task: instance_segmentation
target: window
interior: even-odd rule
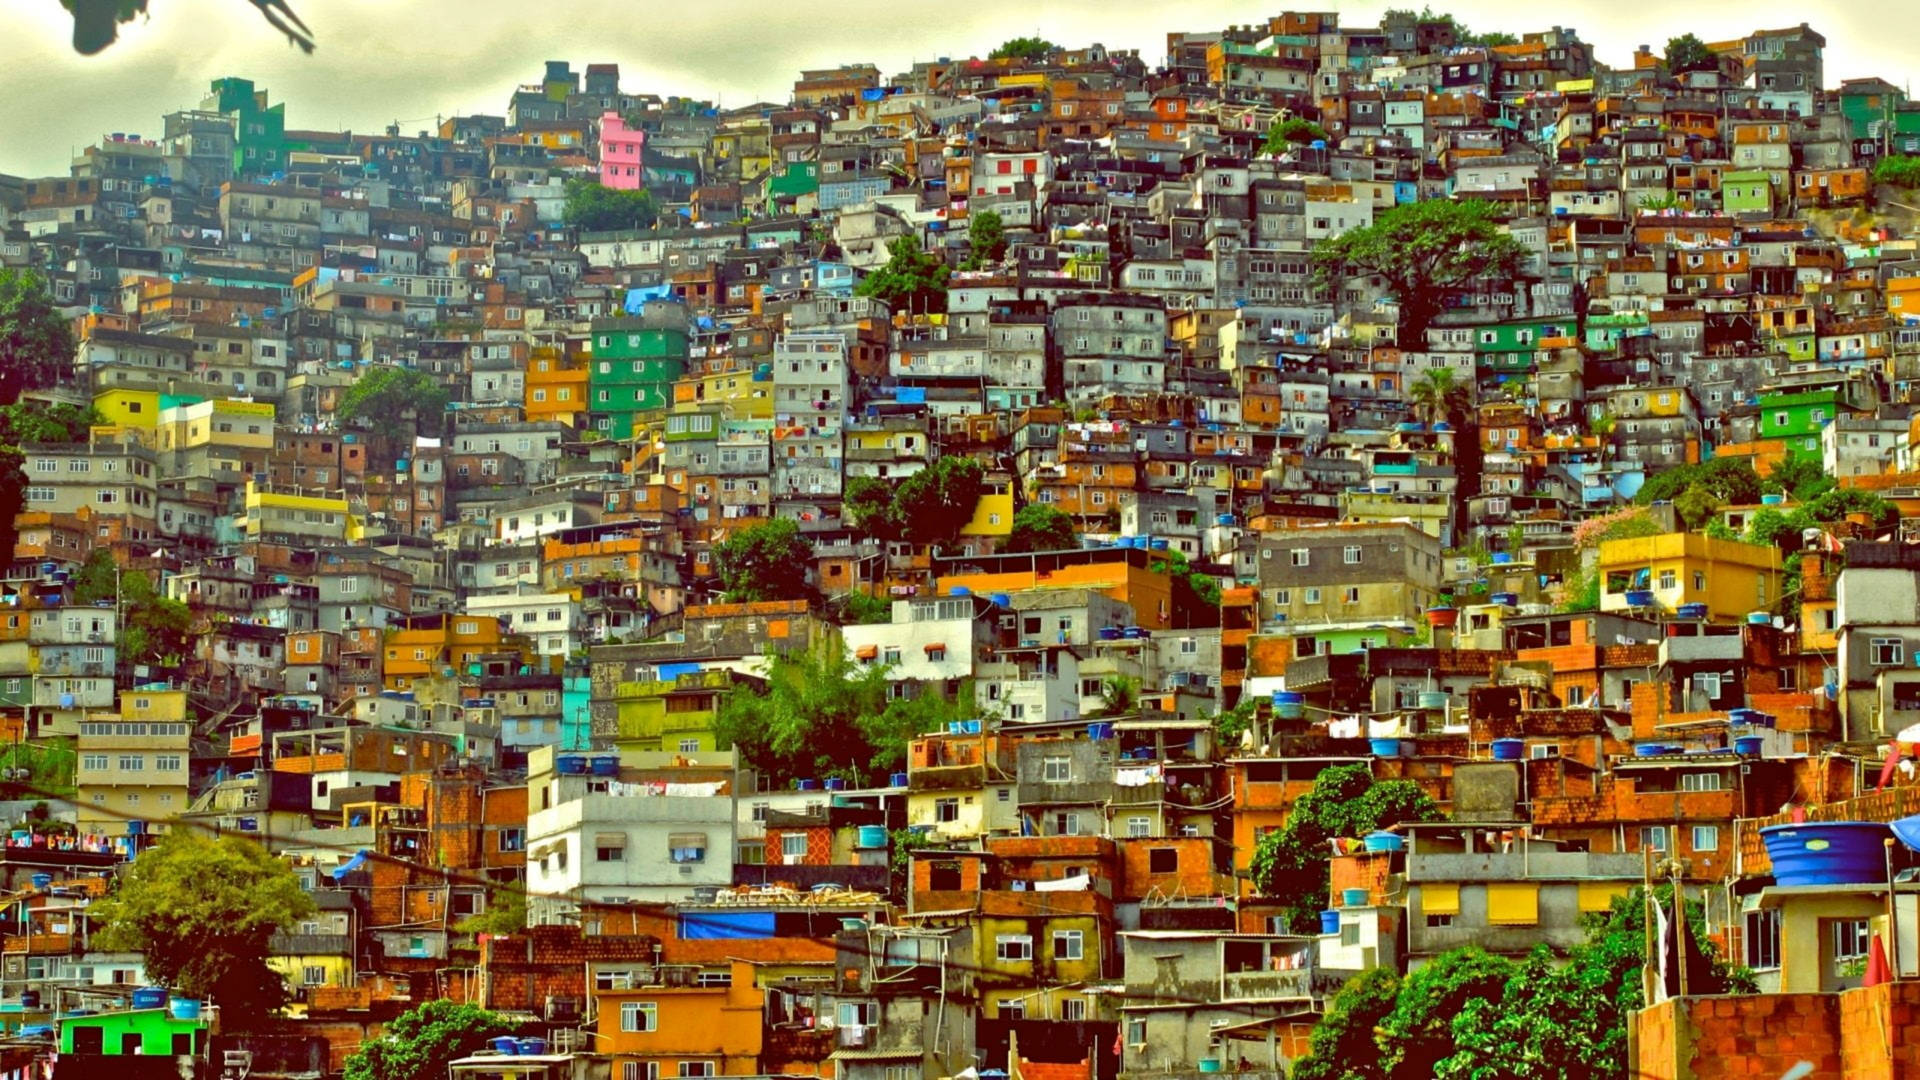
[[[1083,957],[1083,932],[1079,930],[1054,931],[1053,938],[1053,956],[1056,961],[1080,961]]]
[[[1174,848],[1151,848],[1148,854],[1149,874],[1168,874],[1178,872],[1178,850]]]
[[[1778,969],[1780,963],[1780,909],[1770,908],[1746,912],[1744,940],[1746,966],[1756,970]]]
[[[1680,778],[1680,791],[1722,791],[1722,778],[1720,774],[1709,772],[1707,773],[1690,773],[1682,774]]]
[[[1071,781],[1071,758],[1064,756],[1049,756],[1043,759],[1043,781],[1050,783],[1065,783]]]
[[[622,1063],[622,1080],[658,1080],[658,1062],[644,1062],[628,1061]]]
[[[1343,589],[1343,602],[1350,605],[1359,603],[1360,598],[1360,589],[1356,586],[1350,586]]]
[[[311,987],[326,985],[326,970],[323,966],[315,965],[303,965],[302,972],[302,985]]]
[[[1344,563],[1348,565],[1355,565],[1361,563],[1361,547],[1357,545],[1348,545],[1344,547],[1343,556]]]
[[[145,766],[144,755],[120,755],[118,763],[121,771],[143,771]]]
[[[597,862],[624,862],[625,835],[617,834],[601,834],[596,841],[595,850]]]
[[[958,812],[959,802],[957,798],[942,798],[935,801],[935,813],[936,821],[940,823],[951,823],[958,820]]]
[[[516,852],[524,850],[525,842],[525,828],[513,827],[501,829],[498,834],[498,850],[502,852]]]
[[[630,1033],[657,1031],[657,1004],[653,1002],[622,1002],[620,1008],[621,1030]]]
[[[172,755],[162,754],[155,757],[155,770],[160,771],[180,771],[183,767],[181,755]]]
[[[1902,663],[1903,651],[1903,641],[1897,638],[1873,638],[1870,642],[1870,663],[1874,666],[1898,666]]]
[[[1009,962],[1030,961],[1033,956],[1031,935],[998,935],[995,940],[996,959]]]
[[[668,840],[670,860],[677,864],[699,863],[704,861],[707,839],[705,834],[678,833],[669,835]]]
[[[1291,565],[1295,567],[1305,567],[1310,565],[1310,549],[1291,549],[1290,555],[1291,559]]]
[[[1145,837],[1151,835],[1151,818],[1143,816],[1130,816],[1127,820],[1126,828],[1128,837]]]
[[[1304,590],[1304,602],[1308,604],[1319,604],[1322,600],[1322,592],[1320,588],[1316,587],[1309,587]]]
[[[1834,960],[1841,962],[1862,958],[1868,954],[1871,936],[1869,919],[1839,919],[1832,922]]]
[[[1692,848],[1696,853],[1703,852],[1717,852],[1719,848],[1719,831],[1717,826],[1693,826],[1692,831]]]
[[[1645,849],[1655,852],[1665,852],[1667,848],[1667,828],[1663,826],[1648,826],[1642,828],[1642,844]]]
[[[684,1061],[679,1063],[678,1070],[678,1076],[684,1078],[697,1078],[712,1077],[716,1075],[714,1062],[708,1061]]]
[[[1489,926],[1538,926],[1538,886],[1530,883],[1494,882],[1487,885],[1487,909]]]
[[[1675,589],[1677,583],[1677,571],[1670,569],[1664,569],[1659,572],[1658,583],[1658,588],[1663,591]]]
[[[93,753],[82,756],[81,766],[83,770],[92,771],[105,771],[108,767],[108,755],[101,753]]]

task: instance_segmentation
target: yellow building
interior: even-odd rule
[[[93,398],[93,407],[103,418],[103,423],[124,427],[151,430],[159,423],[162,396],[158,391],[120,388],[99,391]]]
[[[620,751],[691,752],[711,753],[719,748],[714,723],[721,700],[736,682],[733,673],[725,669],[684,673],[674,679],[625,682],[615,684],[614,699],[618,724],[614,744]]]
[[[1770,610],[1780,596],[1780,561],[1777,547],[1710,538],[1702,534],[1679,532],[1650,537],[1606,541],[1600,546],[1598,568],[1602,585],[1600,603],[1601,611],[1621,611],[1641,607],[1649,592],[1654,606],[1671,611],[1684,604],[1705,603],[1711,622],[1740,622],[1751,612]]]
[[[1105,946],[1101,918],[1094,911],[1010,910],[1001,915],[992,909],[999,906],[989,901],[975,928],[982,1016],[993,1018],[1058,1018],[1064,1016],[1063,1001],[1068,998],[1084,999],[1085,988],[1101,981],[1101,954]]]
[[[185,691],[164,686],[121,691],[119,715],[97,714],[80,721],[76,751],[77,822],[82,832],[124,833],[126,820],[164,821],[186,810],[189,801],[188,764],[192,728],[187,721]]]
[[[185,450],[203,446],[243,449],[271,450],[274,442],[275,407],[269,403],[222,399],[175,405],[162,409],[157,426],[159,440],[157,448],[163,450]]]
[[[770,377],[756,378],[753,370],[736,369],[684,376],[675,385],[675,404],[709,405],[718,403],[722,408],[722,416],[732,420],[771,420],[773,416],[773,387]]]
[[[1014,511],[1013,485],[1009,475],[999,472],[989,472],[984,479],[984,488],[976,503],[973,516],[961,530],[961,536],[1004,538],[1010,535]]]
[[[262,490],[250,479],[246,487],[244,512],[238,524],[251,541],[272,535],[350,541],[361,540],[364,531],[360,520],[352,514],[347,500],[285,494]]]
[[[356,985],[355,948],[355,916],[347,893],[324,889],[313,896],[320,908],[295,925],[273,936],[269,943],[268,967],[284,978],[295,1003],[302,1001],[308,991],[322,987],[350,987]],[[384,945],[398,954],[424,958],[433,955],[443,936],[428,934],[413,935],[402,929],[385,936]]]

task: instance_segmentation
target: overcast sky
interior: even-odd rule
[[[0,71],[8,75],[0,115],[0,173],[34,176],[64,174],[74,152],[113,131],[158,135],[162,113],[197,105],[211,80],[228,74],[252,78],[287,106],[289,128],[378,131],[397,119],[408,132],[430,126],[435,114],[503,113],[514,85],[537,80],[546,58],[620,64],[624,90],[716,98],[729,104],[785,99],[798,69],[869,60],[888,73],[905,70],[916,59],[983,54],[1008,37],[1035,33],[1062,44],[1138,48],[1150,65],[1160,63],[1168,30],[1204,30],[1262,19],[1283,10],[1337,9],[1348,24],[1372,23],[1389,3],[1120,0],[967,0],[957,4],[887,0],[289,0],[317,37],[319,49],[310,57],[287,45],[246,0],[149,0],[150,18],[123,26],[118,43],[91,59],[71,52],[71,20],[55,0],[0,0]],[[1660,48],[1669,37],[1689,30],[1710,41],[1811,20],[1828,39],[1827,80],[1877,74],[1904,85],[1920,49],[1920,22],[1896,16],[1900,5],[1841,0],[1818,4],[1749,0],[1704,0],[1666,5],[1603,0],[1563,0],[1537,8],[1598,46],[1603,61],[1624,64],[1638,42]],[[1440,4],[1474,27],[1519,32],[1547,28],[1528,21],[1535,7],[1494,0]]]

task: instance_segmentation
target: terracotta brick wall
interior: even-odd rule
[[[1907,982],[1831,994],[1787,994],[1690,998],[1665,1002],[1636,1014],[1633,1029],[1637,1076],[1653,1080],[1716,1080],[1723,1077],[1777,1077],[1804,1060],[1814,1066],[1813,1076],[1843,1080],[1887,1080],[1920,1074],[1920,983]]]

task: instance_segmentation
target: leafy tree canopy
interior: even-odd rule
[[[1066,550],[1076,547],[1078,543],[1078,531],[1072,517],[1052,506],[1041,503],[1033,503],[1019,509],[1014,516],[1010,535],[1004,550],[1010,553],[1021,553]]]
[[[1172,609],[1176,626],[1212,625],[1217,623],[1221,592],[1218,579],[1211,575],[1193,570],[1184,552],[1169,549],[1150,563],[1150,570],[1171,577]]]
[[[872,538],[885,541],[904,540],[917,544],[951,544],[973,516],[985,487],[985,468],[977,459],[963,456],[943,456],[896,485],[873,478],[858,478],[848,483],[843,495],[843,512],[850,524]]]
[[[515,1034],[515,1025],[501,1015],[468,1003],[456,1003],[445,999],[426,1002],[392,1020],[379,1039],[367,1042],[345,1061],[344,1080],[439,1080],[447,1075],[449,1063],[484,1048],[492,1037]]]
[[[1275,120],[1269,127],[1260,153],[1268,155],[1280,155],[1310,142],[1327,140],[1329,136],[1322,126],[1301,116]]]
[[[1383,20],[1405,18],[1423,22],[1440,22],[1452,27],[1455,44],[1463,46],[1478,46],[1489,47],[1518,44],[1520,39],[1510,33],[1497,31],[1480,33],[1473,32],[1455,16],[1449,13],[1435,12],[1430,6],[1425,6],[1418,14],[1409,9],[1392,9],[1384,13]]]
[[[1876,183],[1909,189],[1920,188],[1920,156],[1898,155],[1889,155],[1878,160],[1874,166],[1872,176]]]
[[[789,519],[779,518],[749,526],[731,535],[713,550],[716,571],[728,600],[735,602],[755,602],[802,599],[812,595],[806,576],[813,559],[812,547],[800,536],[797,524]]]
[[[1357,837],[1401,823],[1440,820],[1439,806],[1410,780],[1375,781],[1367,764],[1357,763],[1322,770],[1311,790],[1297,801],[1285,825],[1261,836],[1251,863],[1253,882],[1262,894],[1286,901],[1289,921],[1295,932],[1310,932],[1328,898],[1330,849],[1327,841],[1336,837]]]
[[[951,696],[932,692],[894,699],[889,693],[888,665],[855,663],[837,637],[830,637],[807,651],[776,655],[769,664],[764,692],[741,686],[728,693],[714,721],[717,735],[740,754],[741,759],[778,785],[794,778],[841,777],[860,784],[902,768],[909,740],[955,720],[977,718],[971,686],[965,685]]]
[[[77,602],[85,604],[117,600],[120,614],[118,645],[121,660],[133,664],[180,665],[192,646],[192,615],[187,605],[160,594],[144,570],[120,571],[115,551],[111,548],[95,548],[75,576],[74,596]]]
[[[1056,44],[1036,36],[1022,36],[1007,40],[989,54],[989,60],[1013,59],[1031,61],[1044,60],[1060,48]]]
[[[649,191],[613,189],[588,180],[569,180],[561,218],[567,226],[588,232],[627,231],[651,228],[656,224],[659,214],[658,203]]]
[[[1762,490],[1759,476],[1746,458],[1716,458],[1708,461],[1666,469],[1648,478],[1635,495],[1634,502],[1642,506],[1674,500],[1690,488],[1699,485],[1706,493],[1726,505],[1748,505],[1758,502]]]
[[[1669,39],[1665,51],[1665,61],[1671,74],[1677,76],[1684,73],[1701,70],[1711,70],[1717,63],[1717,58],[1701,39],[1691,32]]]
[[[1400,305],[1402,345],[1421,348],[1426,328],[1442,309],[1447,292],[1482,280],[1506,280],[1516,275],[1526,252],[1497,221],[1493,205],[1483,200],[1430,199],[1398,205],[1377,215],[1374,224],[1319,241],[1312,254],[1321,285],[1334,286],[1353,277],[1377,277]]]
[[[940,313],[946,311],[949,269],[940,258],[922,251],[917,240],[911,236],[900,236],[889,245],[889,261],[864,277],[856,288],[857,295],[877,297],[886,300],[893,309],[913,314]]]
[[[94,940],[103,948],[141,952],[149,978],[186,994],[215,1001],[229,1022],[244,1023],[261,1019],[286,1001],[286,983],[266,964],[271,936],[314,911],[313,903],[285,861],[271,855],[255,841],[235,836],[213,837],[181,827],[169,832],[135,859],[114,893],[95,905],[94,916],[105,929]]]
[[[17,402],[0,407],[0,550],[12,551],[15,536],[13,525],[16,514],[23,508],[26,483],[22,446],[31,443],[85,442],[91,426],[104,422],[99,413],[90,406],[83,408],[63,403],[48,406],[37,402]]]
[[[341,422],[379,431],[414,430],[440,431],[450,396],[446,388],[426,372],[414,368],[386,365],[369,369],[341,394],[335,414]]]
[[[55,307],[47,281],[31,269],[0,267],[0,404],[12,405],[24,390],[42,389],[56,383],[71,367],[76,348],[70,325]]]
[[[969,216],[968,223],[969,256],[967,262],[967,269],[976,269],[982,266],[997,263],[1005,256],[1008,247],[1003,218],[994,210],[984,210]]]

